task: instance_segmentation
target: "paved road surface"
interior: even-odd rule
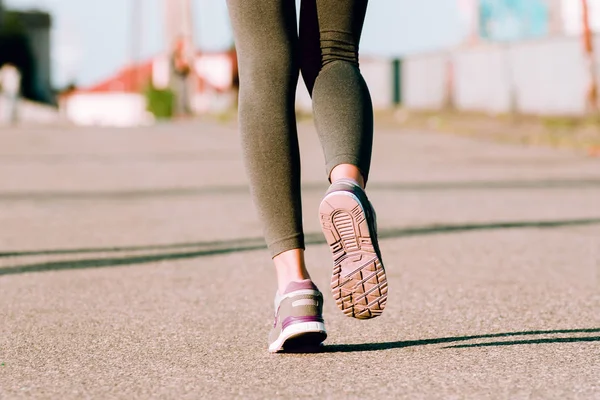
[[[198,123],[130,130],[83,129],[0,131],[0,398],[101,399],[289,398],[524,399],[600,399],[600,160],[551,150],[508,147],[449,136],[378,129],[369,193],[377,209],[390,290],[388,307],[382,317],[368,322],[346,319],[327,296],[325,311],[330,337],[322,354],[269,355],[265,340],[271,323],[275,279],[249,198],[234,126]],[[308,235],[308,262],[318,286],[327,289],[331,262],[318,228],[317,205],[326,187],[321,151],[312,127],[307,123],[301,128],[305,218]]]

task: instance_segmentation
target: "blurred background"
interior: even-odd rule
[[[227,113],[235,109],[237,93],[237,63],[225,2],[210,0],[106,0],[94,2],[74,0],[0,0],[0,105],[3,123],[67,123],[79,125],[136,126],[174,118]],[[412,110],[481,112],[494,115],[508,114],[581,117],[597,113],[597,73],[598,55],[594,50],[600,38],[600,0],[378,0],[371,2],[362,42],[361,65],[377,110]],[[300,81],[298,93],[298,112],[310,112],[310,99]]]

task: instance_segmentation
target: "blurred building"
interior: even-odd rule
[[[146,92],[150,86],[158,90],[168,90],[171,74],[170,54],[165,53],[146,61],[126,66],[112,76],[92,86],[79,88],[63,94],[60,99],[60,104],[63,115],[74,124],[83,125],[118,126],[125,127],[154,123],[154,117],[148,110]],[[237,72],[237,60],[234,50],[221,52],[209,53],[197,53],[193,58],[193,85],[190,102],[193,113],[202,113],[223,111],[233,106],[237,95],[235,84]]]
[[[163,0],[163,30],[166,46],[163,53],[149,60],[138,62],[134,54],[133,62],[105,80],[89,87],[78,88],[62,95],[60,99],[62,113],[75,124],[88,125],[131,126],[152,123],[157,117],[149,111],[149,105],[157,100],[154,95],[166,101],[175,101],[167,106],[173,114],[181,103],[177,103],[183,94],[186,99],[185,103],[193,114],[224,111],[235,105],[237,97],[237,57],[234,49],[220,52],[197,52],[193,40],[192,2],[188,0]],[[183,77],[175,73],[175,53],[178,46],[190,72]],[[140,36],[140,22],[134,14],[135,19],[133,23],[134,37]],[[144,0],[137,0],[134,4],[139,8]]]
[[[439,110],[449,107],[459,111],[480,112],[495,114],[515,114],[559,116],[586,116],[596,107],[590,107],[590,95],[593,79],[599,80],[600,50],[590,53],[583,35],[584,18],[582,0],[457,0],[469,40],[465,40],[465,45],[425,54],[413,54],[402,59],[400,86],[402,105],[409,109]],[[592,40],[595,49],[600,49],[600,0],[586,0],[588,5],[588,18],[593,35]]]
[[[50,55],[51,47],[50,40],[51,16],[47,13],[35,10],[29,11],[5,10],[0,2],[0,22],[2,30],[0,37],[1,46],[0,63],[11,63],[17,66],[23,75],[22,88],[22,94],[32,100],[47,103],[54,103],[53,93],[51,83],[51,59]]]
[[[472,44],[483,42],[508,42],[531,39],[536,39],[558,35],[577,35],[582,33],[582,0],[456,0],[465,30],[466,42]],[[600,0],[588,0],[590,24],[594,32],[600,32]]]
[[[34,64],[33,83],[33,87],[36,94],[36,100],[47,103],[55,103],[51,81],[51,45],[50,34],[52,22],[50,14],[45,12],[32,10],[33,11],[10,11],[17,16],[24,28],[33,52]]]

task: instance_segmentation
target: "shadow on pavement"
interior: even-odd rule
[[[104,153],[100,154],[70,153],[36,154],[0,154],[0,164],[6,164],[10,165],[19,164],[47,164],[51,165],[68,164],[98,163],[102,165],[107,164],[125,164],[146,163],[185,162],[215,160],[233,160],[237,159],[236,155],[226,151],[221,151],[214,149],[200,151],[171,153],[173,152],[161,153]]]
[[[95,253],[110,253],[195,248],[209,248],[205,252],[215,251],[206,255],[221,254],[231,252],[248,251],[266,248],[264,244],[264,239],[259,237],[216,241],[156,245],[70,249],[39,250],[25,251],[0,252],[0,258],[45,255],[61,255]],[[395,228],[380,229],[378,237],[381,239],[461,232],[488,230],[528,228],[549,228],[593,225],[600,224],[600,217],[598,218],[591,218],[564,220],[530,221],[514,221],[483,223],[438,225],[437,224],[419,227]],[[316,245],[325,243],[321,233],[308,233],[305,238],[308,245]]]
[[[19,265],[0,268],[0,276],[27,273],[49,271],[82,269],[131,265],[162,261],[186,259],[248,251],[262,250],[266,248],[263,238],[244,238],[220,241],[151,246],[140,246],[100,248],[4,252],[0,254],[0,258],[48,255],[58,255],[113,252],[147,251],[185,249],[190,249],[186,252],[155,253],[122,257],[103,257],[84,259],[75,259],[43,262],[25,265]],[[591,225],[600,224],[600,218],[542,221],[520,221],[474,224],[438,225],[400,229],[380,229],[379,239],[386,239],[416,236],[491,230],[536,228],[540,229]],[[325,244],[322,234],[318,233],[306,234],[305,241],[307,245],[314,245]]]
[[[475,344],[464,345],[448,346],[444,348],[466,348],[477,347],[500,346],[513,345],[534,344],[557,343],[585,342],[591,342],[600,341],[600,336],[594,337],[578,337],[556,338],[551,338],[532,340],[511,341],[507,342],[495,342]]]
[[[87,191],[54,191],[0,192],[0,201],[39,201],[110,200],[136,200],[150,198],[185,197],[193,197],[211,195],[244,194],[249,193],[249,186],[240,185],[236,186],[217,186],[150,189],[123,190]],[[508,190],[531,189],[535,190],[600,188],[600,179],[589,178],[591,179],[529,180],[489,181],[458,181],[399,183],[372,183],[367,187],[371,191],[443,191],[466,190]],[[308,183],[302,185],[302,191],[319,191],[324,193],[328,189],[326,185],[318,183]]]
[[[457,337],[452,337],[406,341],[356,344],[348,344],[328,345],[323,347],[322,351],[326,353],[341,353],[375,351],[379,351],[411,347],[467,341],[479,339],[500,338],[518,336],[528,336],[583,333],[596,333],[600,332],[600,328],[593,328],[589,329],[581,329],[536,331],[514,332]],[[492,342],[472,344],[466,344],[442,347],[445,349],[454,348],[465,348],[495,346],[523,345],[528,344],[562,343],[585,342],[593,342],[600,341],[600,337],[596,336],[594,337],[569,337],[547,338],[513,341]]]
[[[253,238],[246,238],[227,240],[189,243],[182,243],[155,245],[131,246],[70,249],[41,250],[25,251],[0,252],[0,258],[48,255],[64,255],[94,253],[117,253],[145,251],[170,250],[192,248],[198,250],[201,248],[209,248],[214,249],[223,247],[227,247],[231,248],[231,252],[266,248],[264,245],[264,239],[258,237]]]

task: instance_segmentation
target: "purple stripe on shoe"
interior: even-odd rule
[[[295,282],[291,282],[287,287],[284,293],[282,294],[288,294],[294,291],[303,290],[313,290],[318,291],[318,289],[314,283],[310,280],[306,280]]]
[[[303,316],[301,317],[288,317],[283,321],[282,326],[282,330],[287,328],[289,326],[297,323],[312,322],[324,322],[324,319],[322,317],[314,316]]]

